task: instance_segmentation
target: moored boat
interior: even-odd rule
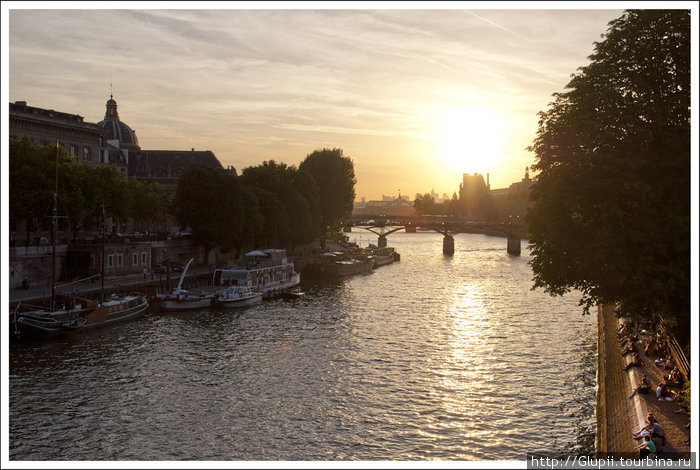
[[[139,293],[113,294],[103,300],[97,301],[82,299],[70,308],[32,310],[28,312],[14,312],[14,332],[16,336],[24,338],[42,338],[69,334],[82,330],[98,327],[135,318],[145,313],[149,304],[145,295]]]
[[[323,274],[329,277],[341,277],[364,273],[371,271],[374,266],[375,262],[374,258],[370,257],[360,259],[348,259],[335,261],[323,266],[322,271]]]
[[[163,311],[170,311],[191,310],[209,307],[213,305],[215,301],[220,289],[204,289],[188,290],[182,289],[183,282],[189,267],[195,258],[192,258],[184,268],[179,281],[177,287],[168,292],[154,294],[152,301],[156,309]]]
[[[19,338],[39,338],[62,335],[70,332],[82,326],[86,323],[86,315],[90,313],[94,308],[84,308],[82,304],[76,304],[68,308],[59,308],[55,309],[45,308],[36,308],[26,311],[27,307],[31,308],[30,306],[18,304],[14,309],[12,318],[13,326],[12,334]],[[21,310],[24,306],[25,311]]]
[[[28,311],[20,309],[20,304],[15,308],[13,317],[14,323],[13,334],[18,337],[32,337],[39,338],[69,334],[81,330],[105,325],[134,318],[144,313],[148,307],[148,301],[145,295],[137,293],[133,294],[115,294],[106,299],[104,295],[104,264],[105,254],[104,231],[104,213],[103,213],[102,246],[102,258],[100,277],[102,281],[102,288],[98,300],[79,299],[74,296],[66,296],[67,300],[59,303],[56,288],[56,236],[58,183],[58,172],[56,172],[52,233],[52,274],[51,283],[52,293],[50,302],[47,307],[35,307]],[[58,143],[57,141],[56,160],[56,166],[58,169]]]
[[[243,286],[262,293],[264,298],[275,296],[300,283],[300,274],[294,271],[294,263],[287,257],[285,249],[268,249],[248,252],[238,264],[229,268],[219,268],[214,271],[213,280],[213,285],[222,288],[234,286]]]
[[[236,308],[249,306],[262,301],[263,296],[262,292],[252,290],[251,288],[242,286],[232,286],[219,294],[216,299],[217,304],[218,304],[224,308]]]
[[[137,317],[145,313],[149,305],[148,299],[144,294],[138,293],[117,294],[115,293],[96,304],[94,309],[85,317],[86,321],[80,328],[90,328],[132,319]]]

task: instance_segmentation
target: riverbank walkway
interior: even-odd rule
[[[107,294],[134,291],[149,293],[155,292],[156,288],[160,291],[168,290],[168,280],[166,274],[152,274],[148,272],[145,281],[143,273],[139,273],[110,276],[106,276],[104,282],[104,289]],[[32,285],[27,289],[19,287],[9,287],[10,307],[20,302],[24,304],[40,303],[51,298],[51,289],[50,278],[47,283],[39,285]],[[57,285],[56,289],[57,295],[69,295],[74,294],[78,296],[88,297],[98,295],[102,288],[102,284],[98,276],[87,281],[63,283]],[[183,283],[183,287],[198,280],[210,279],[213,274],[213,268],[209,266],[195,266],[189,268]],[[170,288],[177,287],[182,272],[172,272],[170,276]]]
[[[654,333],[638,327],[634,332],[638,335],[637,350],[644,363],[641,367],[631,367],[625,370],[632,357],[632,353],[624,354],[618,331],[621,321],[616,314],[612,305],[598,308],[599,355],[597,411],[598,417],[597,422],[596,451],[599,457],[618,453],[631,454],[636,453],[635,448],[641,442],[634,439],[631,432],[637,432],[646,425],[647,414],[652,413],[666,433],[666,444],[663,452],[668,455],[674,453],[686,454],[690,452],[690,414],[684,411],[676,413],[681,407],[677,401],[657,400],[655,390],[658,385],[670,371],[654,363],[655,357],[648,357],[644,352],[644,345],[647,338]],[[640,384],[643,373],[651,380],[652,386],[648,394],[635,393],[630,399],[634,389]]]

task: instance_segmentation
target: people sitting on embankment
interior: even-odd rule
[[[644,362],[642,358],[635,352],[632,361],[629,363],[627,365],[624,369],[624,370],[628,370],[632,367],[642,367],[644,366]]]
[[[637,353],[637,348],[636,343],[631,337],[627,339],[627,343],[624,347],[622,351],[623,356],[631,352]]]
[[[649,392],[651,389],[651,382],[648,378],[646,374],[643,374],[640,384],[634,389],[631,395],[629,395],[629,399],[633,397],[635,393],[641,393],[645,394]]]
[[[664,357],[659,358],[653,361],[657,366],[663,370],[672,370],[673,366],[672,364],[673,364],[671,360]]]
[[[644,351],[645,355],[649,356],[656,355],[657,353],[657,344],[656,337],[652,335],[648,339],[646,343]]]
[[[668,386],[677,387],[683,387],[684,383],[684,378],[677,366],[673,368],[671,373],[666,377],[666,381]]]
[[[642,459],[648,456],[652,457],[656,457],[656,448],[654,443],[651,439],[649,435],[644,436],[645,441],[635,448],[639,451],[639,458]]]

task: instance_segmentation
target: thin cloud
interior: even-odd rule
[[[481,16],[476,14],[469,10],[465,10],[465,12],[479,19],[513,35],[517,37],[532,43],[536,42],[531,39],[521,35],[501,25]]]

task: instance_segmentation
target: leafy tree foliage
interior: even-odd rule
[[[205,258],[214,246],[219,245],[225,248],[230,248],[236,244],[241,233],[242,215],[242,199],[239,182],[236,175],[230,172],[217,170],[200,164],[194,164],[187,167],[179,179],[173,202],[173,214],[180,228],[191,227],[193,238],[205,248]]]
[[[341,229],[343,220],[351,215],[355,196],[355,185],[356,181],[353,162],[350,158],[343,155],[342,149],[337,148],[312,151],[300,165],[298,170],[308,173],[313,179],[318,189],[320,222],[319,231],[321,247],[325,247],[325,240],[329,230]]]
[[[146,182],[132,178],[128,180],[128,187],[130,195],[131,205],[130,215],[139,229],[151,231],[152,226],[165,223],[168,214],[170,201],[165,189],[161,184],[152,182]]]
[[[441,213],[435,200],[430,193],[421,194],[417,192],[414,199],[414,207],[418,212],[419,214],[436,215]]]
[[[429,192],[423,194],[417,193],[414,200],[414,207],[419,214],[432,215],[445,215],[453,217],[457,216],[459,214],[460,206],[460,201],[455,191],[450,200],[445,200],[438,204]]]
[[[125,178],[116,168],[105,165],[94,167],[87,163],[79,163],[62,147],[58,147],[58,215],[65,218],[59,219],[59,224],[68,224],[75,238],[77,231],[95,226],[101,219],[103,205],[107,216],[111,216],[124,220],[130,217],[129,208],[130,199]],[[56,187],[56,145],[36,146],[27,136],[20,140],[10,139],[10,217],[13,225],[25,221],[28,244],[31,233],[41,227],[49,228],[53,209],[53,197]]]
[[[690,271],[690,13],[683,10],[632,10],[610,23],[603,41],[597,42],[589,64],[573,75],[566,92],[556,94],[547,111],[540,113],[539,130],[531,148],[538,159],[533,169],[539,172],[531,193],[533,204],[527,218],[535,285],[556,296],[575,289],[582,293],[581,303],[587,312],[592,305],[621,301],[628,313],[644,314],[658,313],[675,320],[679,326],[689,322]]]
[[[262,229],[256,238],[257,242],[267,246],[286,247],[309,241],[315,234],[312,230],[314,226],[312,219],[311,203],[305,197],[306,192],[302,192],[296,183],[298,170],[294,166],[290,166],[270,160],[257,166],[245,168],[242,173],[243,183],[257,196],[259,208],[264,220]]]
[[[11,139],[9,147],[10,154],[9,169],[10,195],[9,204],[11,224],[16,226],[22,222],[26,222],[26,244],[29,244],[31,233],[38,229],[44,220],[51,215],[55,182],[55,166],[56,152],[55,148],[35,146],[27,136],[20,140]]]

